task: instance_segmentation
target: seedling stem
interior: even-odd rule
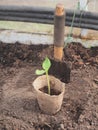
[[[42,64],[42,69],[41,70],[37,69],[35,73],[38,75],[41,75],[45,73],[46,75],[48,88],[48,94],[50,95],[51,94],[50,89],[50,82],[48,72],[51,66],[51,63],[48,57],[46,57]]]

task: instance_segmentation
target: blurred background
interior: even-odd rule
[[[55,8],[57,3],[60,3],[64,4],[65,8],[68,9],[77,9],[78,5],[78,2],[80,1],[76,0],[0,0],[0,5],[10,5],[25,6],[44,7],[42,8],[46,7],[51,8]],[[43,32],[49,33],[53,33],[53,29],[52,25],[35,24],[29,23],[18,22],[0,21],[0,29],[13,29],[17,31],[29,32],[33,32],[37,33],[35,32],[41,33],[39,32],[43,33],[41,32],[45,33]],[[88,3],[88,11],[94,12],[98,12],[97,4],[98,6],[98,0],[89,0]]]
[[[39,7],[48,8],[53,8],[55,9],[57,3],[61,3],[64,4],[66,10],[67,9],[76,9],[76,10],[80,8],[80,4],[79,2],[87,1],[87,4],[84,9],[85,10],[87,6],[87,8],[86,12],[87,11],[98,13],[98,9],[97,4],[98,6],[98,0],[0,0],[0,5],[5,5],[10,6],[8,5],[23,6]],[[48,35],[52,35],[52,40],[50,40],[52,43],[53,39],[53,25],[40,24],[36,23],[17,22],[9,21],[0,21],[0,28],[1,32],[0,32],[2,35],[1,34],[0,39],[4,39],[5,36],[11,36],[11,33],[12,31],[17,32],[21,32],[37,34],[44,34],[50,36]],[[97,39],[98,41],[98,31],[90,30],[84,29],[87,34],[88,36],[88,40],[89,38],[93,39]],[[77,28],[73,28],[73,34],[76,36],[80,36],[81,32],[82,29],[83,31],[83,29]],[[67,36],[70,32],[70,27],[65,27],[65,35]],[[14,37],[15,40],[16,35],[12,37]],[[6,33],[5,30],[8,30]],[[2,31],[3,29],[3,33]]]

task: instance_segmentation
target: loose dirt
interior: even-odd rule
[[[53,46],[44,45],[33,46],[35,45],[25,45],[17,43],[13,44],[8,44],[0,43],[0,130],[98,130],[98,83],[93,79],[98,79],[98,47],[88,49],[84,48],[81,44],[75,43],[69,44],[64,50],[64,56],[63,61],[67,63],[70,67],[71,71],[70,76],[70,82],[65,84],[65,93],[62,107],[60,111],[56,114],[51,116],[45,114],[41,112],[37,103],[35,92],[33,88],[32,83],[36,77],[35,72],[36,68],[41,68],[41,63],[45,56],[53,57]],[[58,73],[59,76],[59,71],[57,69]],[[66,69],[62,71],[66,71]]]

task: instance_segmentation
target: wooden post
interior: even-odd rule
[[[64,5],[60,4],[57,4],[55,12],[54,21],[54,58],[61,61],[63,57],[63,53],[64,41],[64,37],[65,23],[65,12]]]

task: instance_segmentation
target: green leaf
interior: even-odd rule
[[[42,68],[47,72],[51,66],[51,63],[48,57],[46,57],[42,64]]]
[[[45,70],[40,70],[38,69],[34,72],[38,75],[41,75],[45,73]]]

